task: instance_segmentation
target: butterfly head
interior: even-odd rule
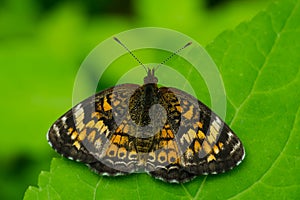
[[[148,67],[147,71],[147,75],[144,79],[144,84],[147,84],[152,83],[157,84],[158,80],[156,76],[155,75],[155,71],[154,67],[153,69],[149,69]]]

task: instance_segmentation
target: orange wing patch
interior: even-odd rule
[[[206,153],[210,153],[211,151],[211,147],[207,141],[205,139],[204,142],[203,141],[202,146],[204,150]]]
[[[94,120],[90,120],[86,125],[87,128],[91,128],[94,127],[95,123]]]
[[[107,102],[107,98],[105,96],[103,104],[103,109],[105,112],[111,110],[112,109],[111,105]]]
[[[207,158],[207,162],[210,162],[217,159],[215,157],[213,154],[210,154]]]
[[[197,154],[201,149],[201,146],[198,140],[195,140],[194,145],[194,150]]]
[[[217,145],[214,145],[213,150],[215,154],[218,154],[219,153],[219,149]]]
[[[74,131],[71,136],[71,139],[74,140],[77,138],[78,134],[78,132],[76,131]]]
[[[190,120],[193,116],[193,113],[194,105],[192,105],[188,108],[190,109],[182,115],[185,117],[185,118]]]
[[[199,139],[205,139],[205,134],[200,130],[199,129],[197,134]]]
[[[81,146],[79,142],[77,141],[76,140],[73,144],[73,147],[74,145],[77,149],[78,150],[79,150]]]
[[[86,137],[87,133],[86,135],[86,129],[82,130],[84,131],[81,131],[77,139],[79,140],[77,141],[83,141]]]

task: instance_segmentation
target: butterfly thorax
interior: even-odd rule
[[[149,124],[151,120],[149,116],[149,110],[153,105],[158,103],[158,99],[157,94],[158,89],[156,85],[154,84],[146,84],[135,90],[135,91],[131,97],[129,103],[129,111],[131,118],[137,125],[141,126],[145,126]],[[135,112],[138,111],[140,112]]]
[[[136,125],[143,127],[148,126],[151,122],[151,117],[155,117],[150,115],[155,113],[149,113],[151,108],[153,111],[153,106],[155,105],[159,105],[160,101],[159,90],[157,84],[158,79],[155,77],[154,73],[154,69],[148,69],[148,73],[146,77],[144,79],[144,85],[141,85],[143,86],[137,88],[130,98],[129,103],[129,111],[131,119],[135,122]],[[159,110],[155,109],[157,113],[157,111]]]
[[[136,144],[138,152],[148,152],[151,146],[153,140],[157,134],[158,134],[165,123],[167,118],[166,109],[163,107],[162,98],[157,85],[157,79],[154,75],[154,70],[149,70],[148,75],[144,78],[145,84],[137,88],[131,96],[129,102],[129,113],[131,120],[135,123],[134,127],[136,127],[135,136]]]

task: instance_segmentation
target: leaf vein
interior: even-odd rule
[[[267,91],[257,91],[253,93],[256,94],[262,94],[271,93],[278,92],[285,89],[290,86],[297,82],[298,82],[299,78],[298,80],[298,76],[300,75],[300,70],[298,70],[297,73],[293,79],[284,85],[282,85],[282,86],[275,89],[274,89]]]
[[[189,191],[187,189],[182,183],[181,186],[188,197],[188,198],[192,200],[193,198]]]
[[[103,180],[103,176],[101,176],[98,181],[95,187],[94,186],[93,199],[96,200],[97,189],[100,184],[102,181]]]
[[[298,1],[297,3],[291,11],[285,21],[284,24],[277,34],[277,36],[274,41],[269,51],[265,57],[264,61],[260,69],[259,70],[255,79],[250,90],[250,91],[246,97],[237,108],[236,114],[234,116],[230,124],[230,126],[232,126],[236,120],[238,115],[240,111],[249,99],[253,93],[257,83],[258,79],[259,78],[261,74],[263,69],[266,67],[270,57],[274,50],[276,45],[277,45],[280,38],[279,36],[284,30],[288,22],[298,6]]]
[[[208,176],[206,175],[203,180],[201,184],[201,185],[197,191],[197,192],[193,199],[194,200],[198,199],[199,196],[203,188],[205,183]]]
[[[247,188],[239,193],[227,199],[231,199],[239,197],[239,196],[248,191],[252,188],[259,183],[263,183],[262,182],[263,179],[268,173],[280,159],[282,155],[283,155],[285,150],[288,145],[289,142],[292,134],[293,134],[297,120],[300,109],[300,107],[298,107],[296,112],[294,122],[293,120],[292,130],[291,130],[287,140],[286,141],[284,146],[282,150],[277,157],[273,163],[262,175],[258,180],[253,183]]]
[[[136,188],[138,199],[140,200],[141,198],[139,191],[138,177],[138,175],[134,176],[136,177],[136,182],[137,188]]]
[[[285,189],[297,187],[297,188],[300,187],[300,185],[298,184],[291,185],[277,186],[270,185],[264,182],[262,182],[260,183],[266,187],[274,189],[280,189],[285,188]]]

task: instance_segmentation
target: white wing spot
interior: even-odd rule
[[[69,158],[67,159],[74,160],[74,158],[69,156],[70,157],[66,157]]]
[[[237,166],[243,161],[241,160],[237,162],[236,165]]]
[[[60,137],[59,129],[55,123],[53,126],[53,129],[58,137]]]
[[[226,144],[230,144],[228,143],[232,140],[231,139],[233,136],[232,132],[228,132],[228,138],[226,142]]]
[[[216,116],[216,121],[220,126],[222,123],[219,117]]]
[[[65,124],[66,123],[67,117],[65,116],[64,115],[61,119],[62,123]]]
[[[233,147],[233,148],[230,153],[231,156],[238,148],[239,148],[241,143],[238,141],[238,143],[236,143]]]
[[[245,154],[245,150],[243,146],[243,151],[244,153],[242,157],[241,161],[244,160],[246,152]]]

